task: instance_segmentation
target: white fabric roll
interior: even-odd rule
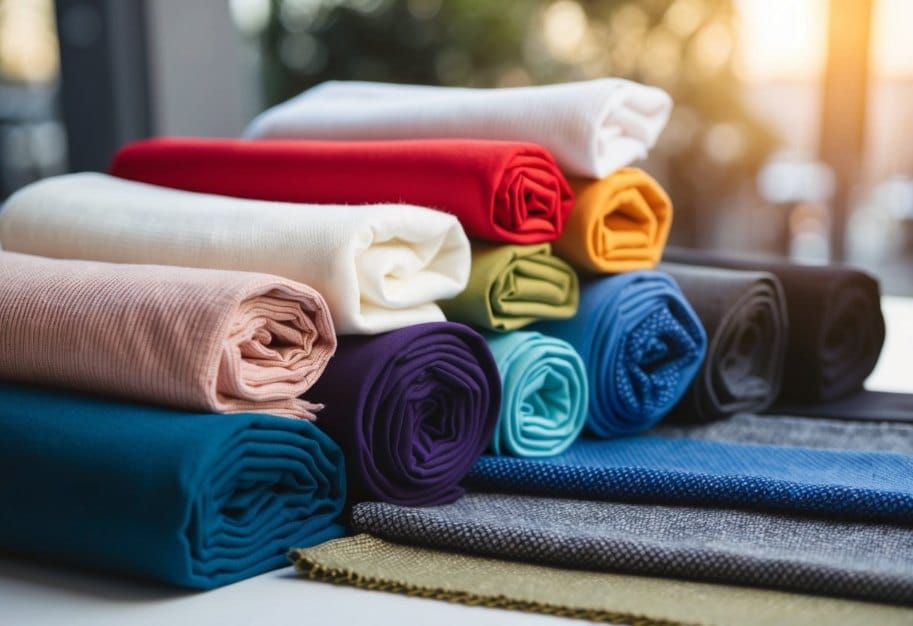
[[[647,155],[669,118],[673,101],[665,91],[622,79],[606,78],[589,81],[530,87],[483,89],[401,85],[378,83],[333,81],[324,83],[262,113],[246,129],[245,136],[249,138],[370,139],[442,138],[467,138],[521,141],[539,144],[549,150],[566,173],[578,176],[600,178]]]
[[[249,200],[174,190],[92,173],[54,177],[27,186],[9,198],[0,213],[0,243],[6,250],[50,257],[116,262],[172,265],[261,272],[285,277],[311,286],[325,296],[338,334],[373,334],[413,324],[445,319],[435,301],[457,295],[466,286],[470,267],[469,242],[456,218],[448,214],[416,206],[397,204],[361,206],[313,205]]]

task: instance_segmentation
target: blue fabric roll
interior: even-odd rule
[[[485,455],[478,460],[466,482],[468,487],[478,490],[587,499],[600,499],[652,503],[732,507],[827,515],[834,519],[872,520],[913,523],[913,456],[891,453],[742,444],[647,436],[611,440],[580,439],[565,454],[547,459],[522,459]]]
[[[702,362],[706,351],[707,338],[700,321],[671,277],[660,272],[640,271],[596,279],[582,285],[578,313],[573,319],[537,323],[531,329],[566,340],[579,352],[587,366],[590,394],[587,432],[603,438],[644,432],[653,426],[673,408],[688,389]]]
[[[583,428],[587,415],[588,386],[584,363],[572,346],[565,341],[535,332],[516,331],[501,334],[487,333],[485,338],[495,359],[502,380],[502,403],[497,425],[493,433],[490,448],[494,454],[510,454],[523,457],[548,457],[561,453],[576,440]]]
[[[291,546],[311,545],[342,535],[342,528],[334,523],[345,502],[345,482],[341,449],[308,421],[258,414],[196,414],[108,401],[93,397],[0,383],[0,549],[194,588],[213,588],[286,565],[286,552]]]

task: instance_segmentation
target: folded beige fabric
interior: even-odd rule
[[[365,534],[326,542],[313,548],[292,550],[290,556],[300,574],[312,579],[473,605],[529,611],[588,620],[640,626],[680,626],[684,624],[758,626],[782,626],[788,624],[839,624],[843,626],[897,626],[913,624],[913,610],[878,604],[723,585],[567,569],[494,559],[395,544]]]
[[[334,328],[324,299],[310,287],[266,274],[147,265],[125,265],[69,260],[58,260],[0,251],[0,378],[99,393],[139,401],[210,412],[261,412],[312,419],[319,406],[299,398],[316,382],[336,348]]]
[[[126,263],[143,263],[258,272],[280,276],[314,287],[327,301],[338,334],[373,334],[420,323],[445,320],[435,301],[453,297],[465,288],[470,270],[470,244],[458,220],[448,213],[404,204],[360,205],[320,205],[254,200],[175,190],[94,173],[80,173],[49,178],[28,185],[11,196],[0,211],[0,244],[5,250],[48,257]]]

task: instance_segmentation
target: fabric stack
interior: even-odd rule
[[[300,572],[312,578],[498,606],[636,623],[761,623],[772,604],[789,602],[800,615],[833,615],[889,624],[901,609],[796,595],[804,593],[913,605],[913,422],[901,399],[861,391],[885,340],[877,282],[859,272],[665,250],[674,209],[658,181],[630,164],[646,156],[668,119],[672,102],[663,91],[616,78],[550,86],[485,90],[335,82],[321,85],[255,118],[243,139],[154,139],[125,146],[107,174],[77,174],[40,181],[13,195],[0,212],[0,339],[0,469],[31,468],[21,480],[0,482],[0,497],[21,503],[15,518],[0,518],[0,547],[194,587],[212,587],[280,566],[288,549]],[[733,590],[732,583],[781,591]],[[717,607],[691,599],[713,593]]]

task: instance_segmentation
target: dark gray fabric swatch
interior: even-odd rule
[[[913,423],[913,393],[884,392],[864,390],[834,401],[814,404],[781,404],[776,411],[795,415],[857,421],[891,421]]]
[[[718,509],[627,504],[495,494],[469,493],[453,504],[423,508],[411,508],[375,502],[358,504],[352,511],[351,526],[355,532],[367,532],[392,541],[566,567],[612,571],[754,586],[913,605],[913,529],[885,524],[832,522],[827,520]]]
[[[913,425],[893,422],[858,422],[779,415],[761,415],[739,414],[721,421],[705,424],[683,425],[661,424],[649,432],[660,436],[755,444],[884,452],[913,455]]]
[[[666,419],[689,422],[714,420],[740,412],[762,412],[772,405],[780,393],[788,331],[788,323],[784,293],[778,279],[771,273],[663,263],[659,269],[670,274],[677,283],[699,317],[708,337],[708,347],[706,357],[687,394]]]

